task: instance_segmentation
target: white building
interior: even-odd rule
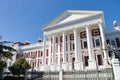
[[[60,70],[61,67],[64,70],[73,70],[73,69],[77,70],[90,69],[103,68],[108,67],[105,65],[108,65],[106,61],[107,61],[108,57],[108,51],[106,48],[106,44],[109,43],[109,44],[114,46],[116,50],[120,51],[120,31],[116,31],[114,28],[108,29],[105,26],[104,16],[102,11],[89,11],[73,10],[69,10],[67,11],[66,11],[54,19],[49,23],[45,26],[43,28],[43,36],[44,38],[42,43],[40,39],[39,38],[38,43],[34,44],[29,44],[31,43],[27,42],[24,44],[23,44],[19,42],[15,43],[14,47],[18,50],[18,52],[17,57],[19,57],[18,53],[19,54],[22,54],[26,59],[31,66],[32,66],[34,62],[34,69],[44,71],[50,71],[48,70],[55,71]],[[8,65],[10,62],[12,61],[8,61]],[[33,58],[30,57],[32,56]]]

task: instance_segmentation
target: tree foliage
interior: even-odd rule
[[[30,66],[25,59],[26,58],[20,58],[18,59],[17,59],[15,63],[10,67],[9,66],[9,70],[10,70],[12,74],[17,75],[24,74],[27,69],[30,69]]]
[[[12,51],[16,51],[16,50],[6,44],[10,43],[10,41],[2,41],[2,36],[0,36],[0,73],[2,71],[3,67],[6,67],[6,62],[2,60],[5,58],[10,59],[12,59],[13,53],[12,55]]]
[[[0,72],[4,66],[5,68],[6,66],[6,62],[5,62],[1,60],[0,61]]]
[[[0,60],[2,60],[2,58],[7,58],[12,59],[13,54],[12,53],[13,51],[17,51],[16,50],[6,44],[11,43],[10,41],[1,41],[1,35],[0,38]]]

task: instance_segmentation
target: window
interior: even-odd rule
[[[96,47],[100,46],[100,40],[99,39],[95,39],[95,43]]]
[[[75,49],[74,42],[71,41],[70,44],[70,50],[73,51]]]
[[[115,41],[113,39],[111,42],[112,47],[113,47],[117,46],[115,45]]]
[[[73,51],[75,49],[74,46],[74,42],[73,45]]]
[[[42,64],[42,60],[40,58],[40,64]]]
[[[87,41],[84,41],[84,48],[87,48]]]
[[[86,31],[82,32],[80,34],[81,38],[86,38]]]
[[[62,38],[64,37],[60,36],[60,42],[62,42]]]
[[[70,40],[74,40],[74,34],[70,34]]]
[[[46,51],[46,57],[48,57],[48,48]]]
[[[88,61],[89,57],[87,56],[84,57],[85,61],[85,66],[88,66]]]
[[[100,35],[100,33],[99,29],[93,29],[92,31],[92,35],[95,36]]]
[[[98,65],[102,65],[103,64],[102,60],[102,56],[101,55],[97,55],[98,59]]]
[[[40,51],[38,51],[38,57],[40,57]]]
[[[48,64],[48,58],[46,58],[46,64]]]
[[[43,54],[41,51],[41,56],[42,58]]]

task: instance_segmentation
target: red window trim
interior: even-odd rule
[[[98,28],[96,29],[92,29],[92,36],[97,36],[100,35],[100,30]],[[97,35],[95,34],[94,33],[95,30],[99,31],[98,32],[98,34]]]

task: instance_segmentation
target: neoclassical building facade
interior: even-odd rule
[[[120,31],[116,31],[114,28],[108,29],[107,29],[105,24],[103,11],[95,11],[67,10],[54,19],[49,23],[43,27],[43,40],[39,39],[38,38],[38,43],[34,44],[30,44],[29,42],[23,43],[25,44],[18,42],[14,43],[13,47],[18,50],[17,54],[15,53],[13,54],[17,55],[13,57],[17,59],[21,55],[25,58],[31,66],[34,66],[34,69],[38,71],[58,71],[61,69],[67,71],[75,69],[76,70],[91,69],[102,68],[106,68],[108,64],[107,65],[107,61],[109,57],[109,52],[106,47],[107,44],[109,44],[115,47],[115,48],[119,53],[120,49]],[[15,62],[14,61],[9,64],[10,60],[8,60],[9,67],[13,62]]]

